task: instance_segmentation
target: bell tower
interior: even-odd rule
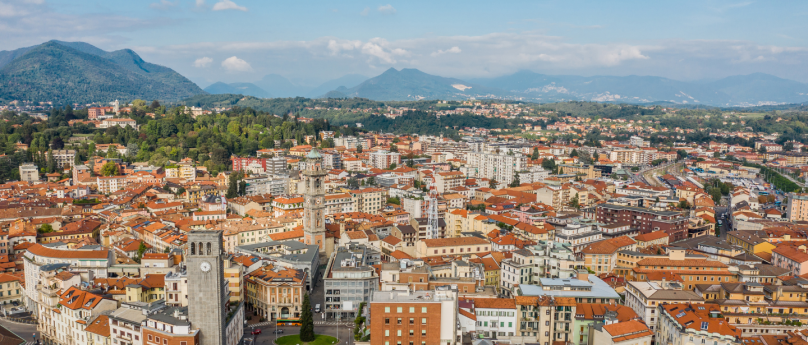
[[[318,245],[321,254],[326,254],[325,259],[329,253],[325,253],[328,246],[326,244],[325,217],[325,191],[324,182],[327,174],[323,167],[323,156],[315,149],[313,149],[306,157],[306,169],[302,172],[304,187],[304,213],[303,218],[304,240],[306,244],[313,245]],[[321,255],[321,260],[325,256]]]
[[[188,233],[188,247],[186,259],[188,282],[188,313],[192,328],[200,329],[200,345],[225,345],[225,318],[229,300],[229,292],[223,270],[223,253],[222,248],[223,236],[221,231],[204,231],[196,230]]]

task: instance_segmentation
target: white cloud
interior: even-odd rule
[[[360,15],[365,16],[367,16],[370,12],[370,7],[365,7],[360,13]]]
[[[252,67],[244,60],[240,59],[236,56],[232,56],[224,60],[220,65],[229,71],[242,72],[251,71]]]
[[[166,0],[160,0],[159,2],[151,3],[149,6],[150,8],[160,10],[166,10],[174,7],[178,4],[177,3]]]
[[[378,7],[378,11],[383,14],[395,14],[397,11],[392,5],[388,4],[386,5],[380,6]]]
[[[193,64],[194,67],[200,68],[204,68],[208,67],[212,64],[213,60],[212,58],[208,57],[202,57],[197,59],[196,59]]]
[[[230,0],[222,0],[213,5],[215,6],[213,6],[212,10],[216,11],[227,10],[237,10],[246,12],[247,8],[246,7],[237,5],[237,4]]]
[[[205,0],[196,0],[195,2],[195,6],[198,7],[204,7],[206,4]]]
[[[11,4],[0,2],[0,17],[14,17],[18,16],[27,15],[29,12],[21,8],[15,6]]]
[[[25,3],[39,5],[44,4],[45,1],[43,0],[24,0]]]
[[[445,50],[439,50],[432,53],[431,52],[431,56],[435,57],[438,56],[448,53],[457,54],[457,53],[461,53],[462,51],[459,47],[455,46],[449,49]]]

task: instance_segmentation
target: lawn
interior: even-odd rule
[[[329,345],[337,343],[337,338],[325,335],[315,335],[315,340],[312,342],[301,342],[299,335],[288,335],[277,339],[276,344],[281,345]]]

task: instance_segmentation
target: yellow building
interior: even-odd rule
[[[766,240],[754,235],[752,231],[732,231],[727,234],[727,240],[729,243],[737,245],[741,247],[748,253],[753,254],[762,252],[767,253],[772,253],[772,250],[777,247]]]
[[[22,303],[23,299],[22,287],[20,283],[21,279],[20,277],[15,276],[8,274],[0,274],[0,304],[8,304],[16,301]]]
[[[151,303],[160,300],[165,300],[165,274],[149,274],[137,283],[126,286],[126,302],[132,302],[134,301],[139,302]]]

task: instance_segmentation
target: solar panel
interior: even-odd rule
[[[685,312],[681,312],[677,314],[676,317],[676,318],[680,318],[686,314]]]
[[[701,322],[701,329],[703,330],[707,330],[708,328],[708,322]]]

